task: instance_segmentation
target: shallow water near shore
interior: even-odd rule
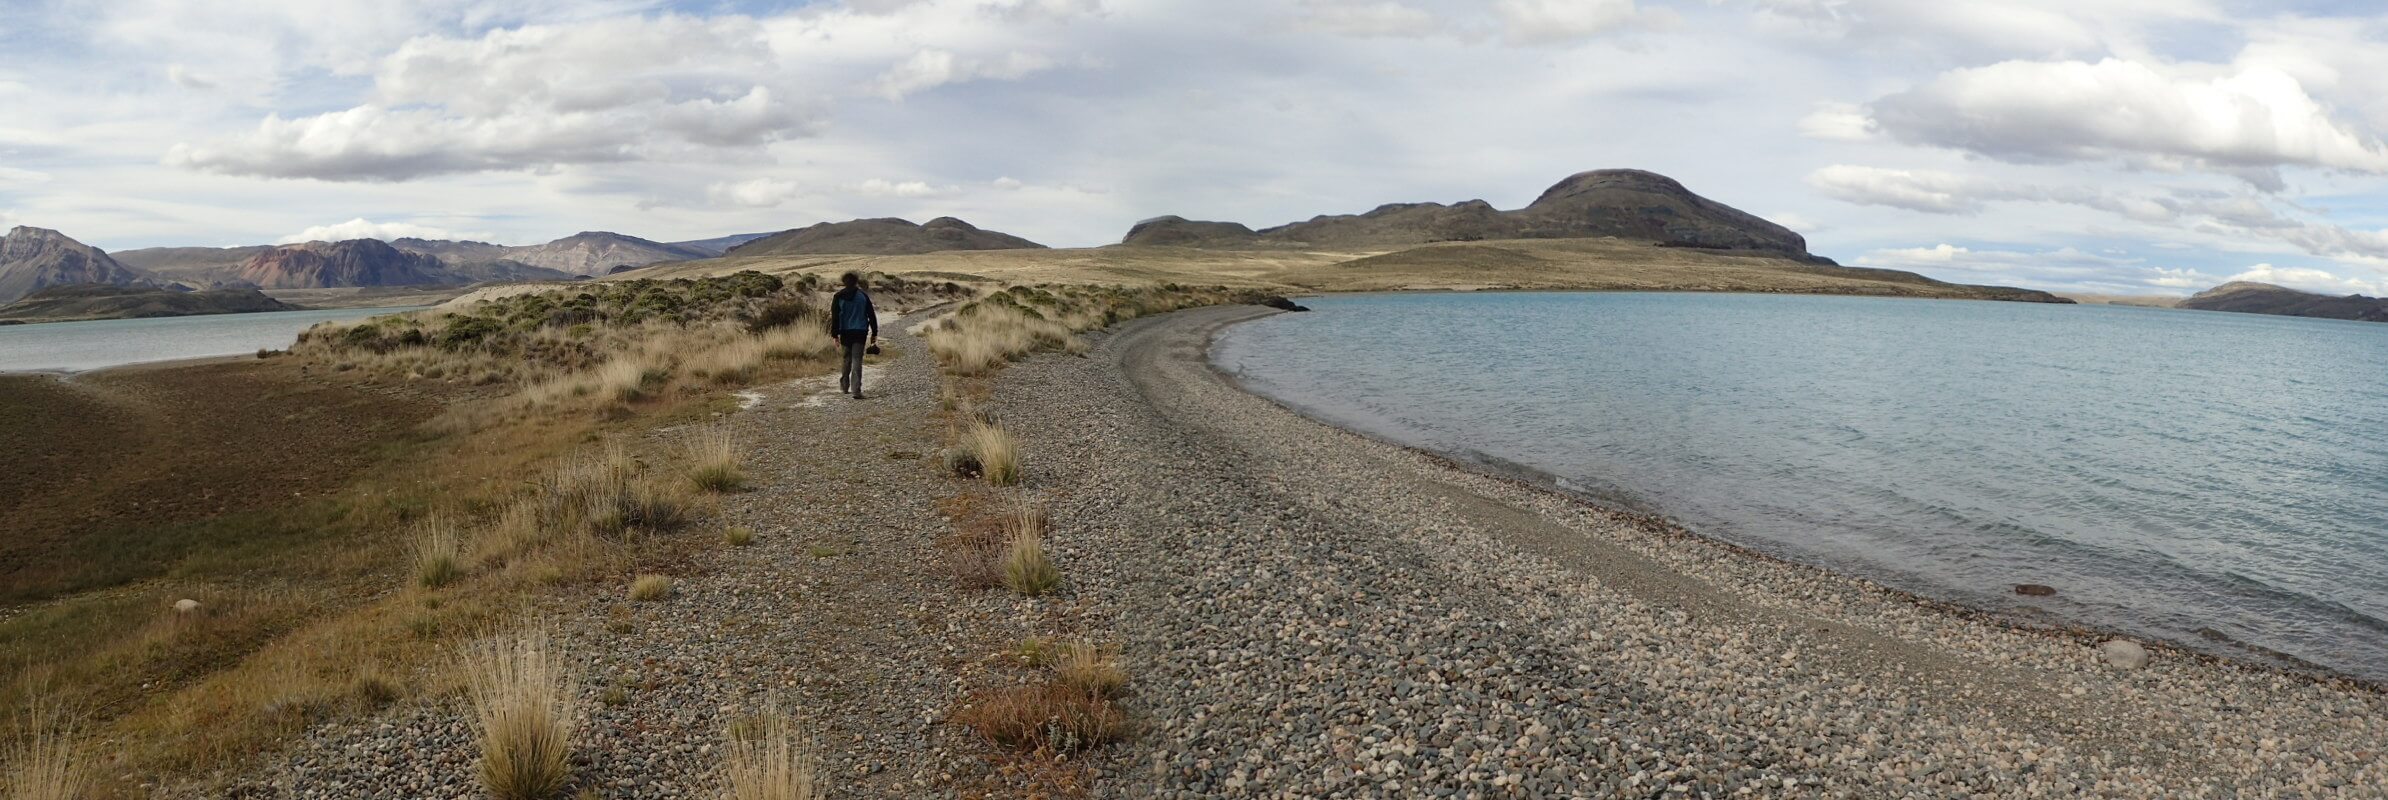
[[[260,349],[283,349],[294,343],[299,332],[320,322],[350,320],[420,310],[425,307],[314,310],[48,323],[0,326],[0,372],[35,371],[79,371],[131,364],[254,353]]]
[[[1425,449],[1543,472],[1570,488],[1668,514],[1707,535],[1924,594],[1997,610],[2041,609],[2065,620],[2123,630],[2234,657],[2267,659],[2270,650],[2349,676],[2388,681],[2388,382],[2388,325],[2161,309],[1812,296],[1697,294],[1481,293],[1337,296],[1305,301],[1315,312],[1274,316],[1230,328],[1215,344],[1213,360],[1249,387],[1328,421]],[[2055,597],[2015,596],[2021,582],[2055,586]]]

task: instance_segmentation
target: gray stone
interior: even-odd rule
[[[2114,639],[2106,642],[2099,647],[2101,655],[2106,662],[2114,666],[2127,669],[2138,669],[2146,666],[2150,658],[2149,652],[2139,644],[2124,639]]]

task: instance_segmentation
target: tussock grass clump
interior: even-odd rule
[[[1042,511],[1023,506],[1005,525],[1007,539],[999,561],[1000,574],[1003,585],[1024,596],[1035,597],[1048,594],[1059,588],[1061,581],[1060,573],[1047,556],[1041,542],[1045,526]]]
[[[404,696],[404,687],[400,682],[386,673],[376,664],[368,663],[359,669],[352,679],[351,693],[369,709],[377,709],[394,702]]]
[[[592,393],[621,402],[631,402],[644,399],[654,390],[669,380],[670,372],[668,368],[648,363],[642,357],[631,356],[614,359],[598,369],[593,377],[593,392],[575,390],[575,395]]]
[[[488,639],[466,650],[465,668],[482,746],[479,775],[485,789],[497,800],[547,800],[562,792],[570,778],[570,753],[577,689],[574,676],[544,630]]]
[[[480,560],[485,564],[493,563],[536,550],[551,537],[541,503],[538,499],[526,498],[510,503],[483,531],[476,545]]]
[[[1104,698],[1054,680],[977,692],[953,718],[997,745],[1022,750],[1067,753],[1082,751],[1123,740],[1130,731],[1124,712]]]
[[[663,575],[649,574],[638,577],[633,583],[629,591],[629,598],[634,601],[647,602],[659,601],[669,597],[674,593],[675,584],[672,578]]]
[[[452,582],[463,575],[461,542],[456,523],[444,514],[432,514],[417,524],[410,548],[410,554],[415,582],[425,588],[439,588]]]
[[[773,707],[759,714],[745,716],[733,721],[727,731],[728,744],[723,762],[729,800],[820,800],[825,794],[826,782],[822,779],[820,760],[793,720]]]
[[[75,744],[79,728],[61,705],[38,697],[28,706],[20,740],[0,752],[1,773],[0,795],[12,800],[77,800],[88,796],[93,777],[90,765],[84,761]]]
[[[773,329],[761,335],[759,340],[766,358],[778,360],[828,358],[836,348],[836,342],[825,333],[822,325],[804,325]]]
[[[744,526],[731,526],[724,530],[724,540],[726,544],[735,547],[744,547],[752,543],[755,533],[752,528]]]
[[[688,475],[693,484],[702,490],[714,492],[728,492],[738,490],[746,484],[747,476],[743,468],[742,448],[734,435],[726,426],[715,425],[706,427],[688,436],[682,443],[682,450],[687,462]]]
[[[963,439],[962,448],[979,466],[980,471],[990,484],[1004,486],[1015,484],[1020,480],[1017,441],[1005,430],[997,425],[980,422],[973,423]]]
[[[722,384],[741,383],[752,377],[766,361],[768,349],[760,338],[748,337],[733,340],[690,357],[687,363],[690,374]]]
[[[1050,660],[1055,680],[1072,688],[1106,699],[1117,698],[1123,693],[1128,680],[1126,672],[1118,665],[1116,655],[1087,642],[1077,642],[1054,647]]]

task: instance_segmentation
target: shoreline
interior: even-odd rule
[[[1640,501],[1629,488],[1614,484],[1623,497],[1608,497],[1596,492],[1568,488],[1561,476],[1480,453],[1477,458],[1420,447],[1381,433],[1339,423],[1308,407],[1269,394],[1219,366],[1212,354],[1218,340],[1230,327],[1274,315],[1270,314],[1217,328],[1203,344],[1203,359],[1220,381],[1245,394],[1302,419],[1426,458],[1453,470],[1514,484],[1526,490],[1556,496],[1602,512],[1636,519],[1658,531],[1788,567],[1807,570],[1835,578],[1859,581],[1918,605],[2011,628],[2017,631],[2064,637],[2092,646],[2113,638],[2127,639],[2152,649],[2234,666],[2275,672],[2290,677],[2343,683],[2370,691],[2388,692],[2388,678],[2378,679],[2345,673],[2289,654],[2227,637],[2209,639],[2215,646],[2240,653],[2202,651],[2179,640],[2065,616],[2056,611],[2032,608],[2043,616],[2036,617],[2016,610],[1992,608],[1888,584],[1862,572],[1789,557],[1698,531],[1654,505]],[[1970,298],[1887,298],[1896,299],[2007,301]]]
[[[1238,387],[1207,358],[1216,332],[1265,311],[1215,307],[1131,322],[1098,339],[1091,358],[1026,361],[1003,373],[995,405],[1028,445],[1031,486],[1063,500],[1054,510],[1058,559],[1084,577],[1082,603],[1104,608],[1139,665],[1137,712],[1157,721],[1152,735],[1118,756],[1107,795],[1230,794],[1399,795],[1370,764],[1392,747],[1407,779],[1497,792],[1508,786],[1610,794],[1683,784],[1693,791],[1878,795],[1988,792],[2004,796],[2189,796],[2225,787],[2262,794],[2388,784],[2373,755],[2388,749],[2388,695],[2357,678],[2311,675],[2157,644],[2146,667],[2115,666],[2099,655],[2099,631],[2028,623],[1707,538],[1653,515],[1620,511],[1548,485],[1338,428]],[[1495,732],[1473,747],[1456,729]]]

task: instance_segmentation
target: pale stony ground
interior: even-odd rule
[[[1061,597],[1033,601],[952,587],[932,541],[951,527],[933,503],[962,485],[937,473],[936,378],[919,342],[887,328],[899,350],[863,402],[827,395],[820,379],[758,389],[752,408],[727,418],[748,441],[757,488],[724,501],[724,522],[757,529],[752,547],[727,548],[708,525],[690,559],[659,570],[679,578],[679,595],[660,604],[624,601],[629,575],[539,605],[584,669],[581,786],[591,798],[718,797],[718,753],[729,718],[778,699],[813,729],[836,797],[1010,796],[981,743],[943,719],[969,686],[989,683],[988,662],[1023,636],[1086,636],[1123,644],[1138,738],[1092,758],[1095,796],[1115,797],[2388,797],[2388,701],[2379,692],[2223,664],[2159,647],[2149,667],[2125,671],[2100,661],[2093,640],[2016,630],[1813,569],[1776,562],[1312,422],[1227,385],[1203,361],[1212,330],[1265,311],[1226,307],[1129,323],[1083,358],[1044,355],[1003,372],[987,407],[1023,440],[1027,486],[1053,519],[1049,544],[1070,585]],[[319,728],[259,768],[230,797],[474,798],[469,712],[458,697],[404,703],[377,720]]]
[[[1006,371],[994,405],[1024,442],[1029,488],[1052,498],[1053,546],[1081,604],[1108,610],[1125,640],[1145,736],[1108,760],[1101,794],[1122,797],[1582,796],[2065,797],[2388,797],[2388,701],[2376,691],[2228,665],[2160,648],[2143,670],[2106,665],[2091,639],[2019,630],[1929,606],[1860,581],[1745,554],[1639,518],[1597,510],[1554,493],[1454,469],[1435,459],[1319,425],[1229,386],[1202,359],[1207,336],[1219,325],[1265,312],[1234,307],[1130,323],[1085,360],[1044,359]]]

